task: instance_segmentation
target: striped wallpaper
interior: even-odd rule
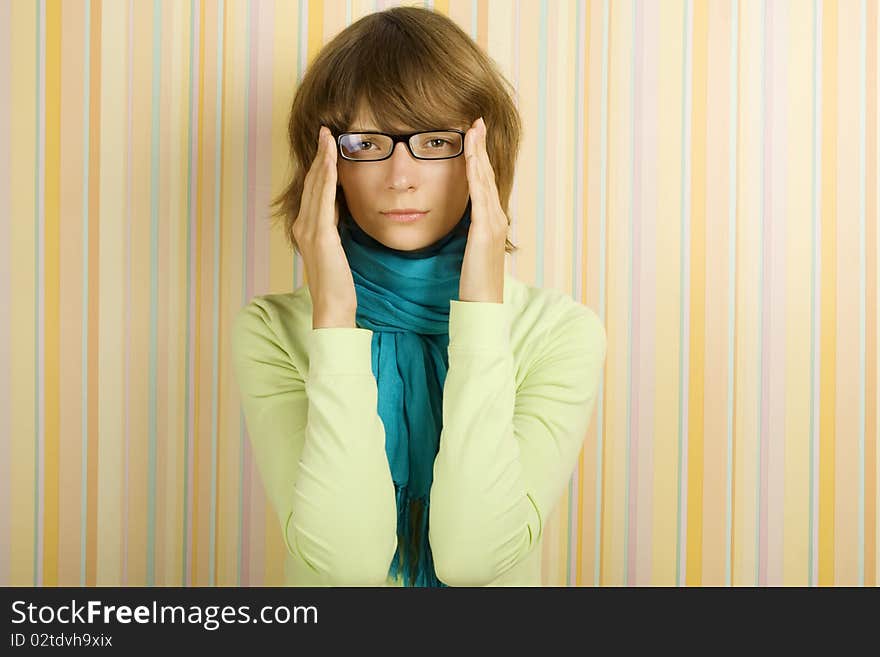
[[[880,456],[878,448],[878,252],[880,17],[877,0],[438,0],[424,4],[453,18],[491,55],[514,85],[526,129],[512,198],[513,239],[522,249],[508,259],[509,272],[529,284],[563,290],[597,311],[609,335],[604,380],[577,471],[544,532],[543,575],[545,585],[878,585]],[[0,0],[0,308],[0,514],[0,585],[273,585],[282,583],[283,541],[255,470],[230,365],[230,320],[253,295],[288,291],[304,283],[302,265],[267,221],[267,204],[287,177],[286,118],[295,85],[321,45],[356,18],[395,3],[368,0]]]

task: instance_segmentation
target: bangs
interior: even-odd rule
[[[476,89],[453,63],[453,59],[441,40],[430,37],[428,31],[405,32],[393,23],[386,23],[364,35],[338,60],[339,72],[335,92],[329,95],[325,111],[338,131],[348,131],[361,109],[381,132],[404,132],[442,128],[468,129],[471,122],[470,116],[479,112],[479,100]]]

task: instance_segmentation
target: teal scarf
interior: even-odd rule
[[[460,275],[470,222],[470,202],[455,229],[432,245],[413,251],[404,251],[388,248],[365,233],[346,210],[340,215],[339,231],[353,277],[357,300],[356,322],[358,327],[372,329],[372,368],[378,385],[378,412],[385,427],[387,455],[396,492],[398,545],[388,574],[394,579],[402,572],[404,586],[445,587],[436,577],[428,537],[429,496],[433,477],[433,464],[438,451],[442,424],[442,394],[448,366],[448,325],[451,299],[458,299]]]

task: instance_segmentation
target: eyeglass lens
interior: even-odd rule
[[[343,135],[340,144],[342,155],[348,159],[363,161],[383,159],[391,154],[394,143],[390,136],[374,133],[348,133]],[[413,153],[416,157],[424,159],[441,159],[457,156],[462,150],[462,137],[459,133],[448,131],[434,131],[419,133],[412,136],[409,143]]]

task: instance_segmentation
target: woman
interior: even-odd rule
[[[508,204],[522,128],[506,82],[489,59],[453,21],[427,9],[398,7],[363,17],[336,36],[315,58],[295,95],[289,121],[289,140],[295,167],[293,178],[277,202],[288,240],[303,259],[308,284],[291,293],[256,296],[236,317],[233,339],[235,369],[253,452],[287,547],[286,575],[289,585],[448,586],[539,585],[542,529],[574,470],[595,405],[606,349],[606,334],[595,312],[559,292],[532,288],[506,274]]]

